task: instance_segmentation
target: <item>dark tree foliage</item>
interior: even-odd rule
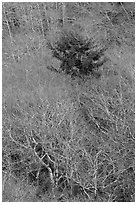
[[[55,70],[58,72],[62,72],[73,77],[80,77],[92,75],[97,78],[100,78],[99,67],[102,66],[105,61],[105,58],[103,58],[103,54],[106,48],[96,49],[95,51],[95,47],[92,43],[91,40],[86,40],[84,39],[79,35],[71,31],[67,33],[66,32],[62,33],[61,37],[60,37],[59,41],[55,42],[54,46],[49,43],[49,46],[52,51],[54,57],[60,60],[61,61],[61,65],[59,71]]]

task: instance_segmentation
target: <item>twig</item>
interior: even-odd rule
[[[130,22],[130,19],[128,13],[123,5],[123,2],[120,2],[120,4],[124,11],[127,16],[127,17]]]
[[[13,51],[13,46],[14,42],[13,44],[13,38],[11,32],[10,26],[5,12],[5,5],[3,4],[4,9],[3,9],[6,21],[6,23],[7,25],[10,38],[12,49],[12,56],[16,64],[16,59],[14,54]]]

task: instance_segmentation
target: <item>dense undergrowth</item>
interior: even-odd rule
[[[134,56],[134,3],[97,3],[3,3],[2,16],[3,63],[3,78],[2,83],[3,87],[2,110],[2,151],[3,201],[12,202],[61,201],[124,202],[134,201],[135,187],[135,157],[135,126],[134,121],[135,117]]]

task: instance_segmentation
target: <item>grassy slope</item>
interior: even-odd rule
[[[6,2],[3,6],[3,113],[3,153],[7,159],[4,159],[4,182],[3,201],[24,201],[28,196],[28,200],[37,200],[31,195],[37,190],[32,188],[30,192],[21,190],[22,194],[15,195],[15,191],[11,191],[9,184],[14,184],[15,188],[19,190],[25,184],[20,180],[16,183],[12,177],[12,167],[8,155],[16,149],[29,155],[35,160],[32,148],[29,146],[28,139],[33,128],[37,132],[38,140],[42,143],[45,150],[57,159],[57,155],[53,153],[56,147],[65,159],[61,159],[60,164],[67,161],[67,174],[83,186],[91,184],[96,187],[100,181],[104,180],[103,189],[107,189],[107,178],[98,175],[99,168],[105,160],[109,165],[113,166],[115,174],[118,175],[130,166],[134,166],[134,108],[135,104],[134,99],[134,22],[131,21],[131,14],[124,11],[115,5],[106,4],[79,4],[75,3],[71,9],[72,4],[65,5],[52,3],[46,4],[19,3],[11,4]],[[105,43],[108,44],[108,48],[104,55],[109,59],[102,68],[102,77],[98,80],[89,78],[84,83],[80,80],[72,80],[68,77],[54,73],[46,68],[48,65],[59,66],[60,62],[52,58],[51,52],[47,47],[47,40],[55,41],[58,31],[63,27],[57,23],[57,18],[64,20],[63,26],[70,27],[70,23],[65,23],[66,16],[75,20],[78,26],[80,24],[82,28],[82,36],[90,37],[96,42],[97,46],[101,46]],[[120,33],[119,21],[123,18],[120,17],[117,24],[112,23],[110,16],[105,15],[106,10],[113,13],[118,12],[124,15],[122,23],[123,32]],[[108,200],[108,193],[103,198],[98,193],[95,199],[89,191],[88,199],[95,201]],[[84,161],[90,164],[86,169],[94,169],[90,173],[86,170]],[[123,6],[127,12],[130,5],[127,4]],[[26,130],[25,134],[22,135],[20,127]],[[43,201],[54,198],[47,197],[42,197]],[[16,132],[10,135],[13,126]],[[54,145],[57,139],[59,146]],[[12,26],[11,20],[17,26]],[[22,162],[27,158],[22,156]],[[79,106],[81,102],[84,106]],[[100,132],[98,126],[102,128]]]

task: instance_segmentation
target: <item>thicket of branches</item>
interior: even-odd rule
[[[134,201],[135,187],[134,163],[135,147],[134,112],[135,114],[134,89],[134,19],[135,14],[134,3],[97,3],[3,3],[2,35],[3,41],[3,93],[2,116],[3,123],[2,132],[2,156],[3,162],[2,166],[3,178],[3,201],[15,202],[26,201],[59,201],[124,202]]]

